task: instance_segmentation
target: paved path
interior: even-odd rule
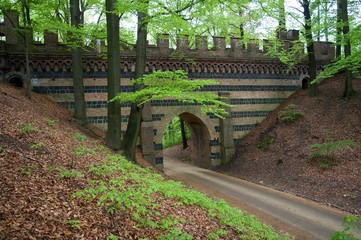
[[[213,197],[224,199],[232,205],[238,207],[244,211],[257,216],[262,221],[268,224],[281,233],[288,233],[298,239],[329,239],[333,232],[343,230],[342,223],[343,216],[347,214],[338,210],[321,205],[314,202],[252,183],[215,172],[197,167],[177,161],[165,159],[164,169],[165,174]],[[356,237],[361,239],[361,230],[353,233]]]

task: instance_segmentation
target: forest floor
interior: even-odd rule
[[[144,187],[146,192],[162,184],[161,177],[156,177],[157,181],[149,179],[141,180],[146,171],[128,162],[118,154],[111,153],[103,144],[104,132],[90,125],[86,128],[79,126],[70,112],[46,97],[34,93],[31,100],[26,98],[24,90],[0,83],[0,240],[11,239],[154,239],[164,236],[160,239],[176,239],[178,235],[185,238],[182,234],[188,234],[195,239],[204,239],[212,235],[222,234],[222,239],[235,239],[240,235],[256,238],[256,234],[269,234],[280,237],[266,226],[260,224],[254,217],[241,218],[252,222],[248,225],[258,229],[254,231],[255,236],[246,232],[248,224],[240,224],[243,230],[223,225],[219,219],[209,215],[207,210],[196,204],[182,204],[178,198],[164,196],[167,195],[155,191],[146,196],[147,201],[153,201],[146,207],[150,211],[154,210],[154,214],[146,215],[135,221],[135,211],[143,208],[137,208],[137,204],[148,204],[142,201],[142,195],[136,195],[145,183],[150,182],[152,187]],[[100,191],[102,184],[108,189],[110,184],[118,184],[120,189],[129,194],[120,203],[118,211],[111,194],[117,187],[108,192],[102,203],[94,197],[100,195],[104,189]],[[93,185],[99,192],[89,191],[89,199],[78,197],[73,198],[73,193]],[[104,161],[110,162],[112,158],[113,165],[106,165]],[[118,191],[116,201],[121,196]],[[182,189],[176,191],[189,192]],[[119,170],[123,165],[128,166]]]
[[[319,85],[319,95],[315,97],[310,97],[307,89],[296,92],[245,137],[237,146],[235,158],[229,163],[218,168],[219,172],[299,196],[355,214],[361,214],[361,80],[356,78],[353,82],[354,89],[359,94],[347,101],[340,98],[342,96],[344,80],[341,75],[334,78],[326,80]],[[351,140],[356,143],[357,147],[345,147],[339,150],[329,150],[326,156],[310,159],[311,153],[318,149],[310,147],[314,144],[322,144],[326,147],[328,143],[342,140]],[[280,114],[289,104],[295,104],[305,114],[293,122],[286,123],[280,120]],[[179,146],[171,149],[169,155],[177,156],[181,159],[187,159],[189,154]]]
[[[303,197],[356,214],[361,214],[361,79],[354,79],[353,86],[358,95],[347,101],[341,99],[344,81],[342,75],[322,82],[319,87],[320,95],[310,98],[308,89],[296,92],[253,131],[243,139],[237,147],[235,160],[219,169],[220,172],[257,183]],[[354,147],[347,147],[334,151],[330,149],[325,157],[310,159],[311,153],[318,149],[310,147],[314,144],[322,144],[327,148],[327,143],[340,141],[351,140],[358,145]],[[290,104],[296,104],[305,114],[294,122],[288,123],[279,120],[280,112]],[[271,140],[269,145],[263,149],[257,147],[257,143],[265,145],[267,138]]]

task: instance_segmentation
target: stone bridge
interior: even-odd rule
[[[143,119],[140,143],[146,159],[161,169],[163,165],[163,151],[162,138],[168,124],[176,116],[180,116],[187,124],[191,133],[190,143],[195,150],[192,159],[193,164],[206,168],[211,168],[231,160],[237,142],[259,123],[293,92],[306,86],[308,69],[306,60],[290,70],[277,59],[268,55],[260,46],[258,42],[248,43],[244,49],[239,38],[230,38],[228,45],[223,37],[213,37],[213,47],[209,48],[207,37],[196,37],[194,48],[190,48],[188,39],[182,38],[177,39],[176,48],[170,48],[169,35],[163,35],[157,39],[157,45],[148,45],[146,71],[149,73],[156,70],[186,70],[190,79],[214,79],[218,81],[218,85],[204,87],[201,91],[211,91],[223,96],[226,101],[235,106],[229,109],[229,116],[222,120],[211,114],[201,114],[200,106],[180,103],[172,99],[157,100],[146,104],[143,110]],[[30,63],[33,91],[44,94],[70,110],[74,108],[70,51],[65,45],[59,42],[57,34],[45,31],[43,42],[33,42],[30,46]],[[84,47],[83,65],[85,93],[88,121],[103,129],[107,129],[107,86],[106,75],[107,63],[102,54],[103,44],[98,41],[95,47]],[[24,41],[16,30],[19,26],[18,14],[10,11],[0,25],[0,81],[6,81],[21,87],[25,70]],[[134,77],[135,61],[135,51],[124,46],[119,65],[121,76],[120,92],[133,91],[129,82]],[[318,71],[325,64],[334,58],[334,47],[331,43],[315,42],[316,57],[318,62]],[[298,39],[298,31],[292,30],[279,35],[286,49],[290,48],[292,40]],[[122,133],[125,132],[130,109],[129,104],[123,104],[122,109]],[[262,44],[267,44],[266,39]]]

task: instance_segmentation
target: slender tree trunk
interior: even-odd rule
[[[120,57],[119,24],[119,16],[113,12],[116,10],[116,0],[106,0],[106,8],[107,30],[107,38],[108,42],[107,55],[107,86],[108,100],[112,99],[116,96],[120,89]],[[108,146],[115,150],[119,150],[121,148],[120,144],[121,140],[121,106],[119,101],[108,102],[107,112],[108,122],[108,127],[107,131],[106,140]]]
[[[309,69],[308,70],[310,78],[310,82],[311,82],[315,79],[317,74],[316,65],[316,60],[314,50],[314,43],[312,34],[311,17],[309,6],[310,3],[309,0],[303,0],[302,4],[305,22],[306,41],[307,45],[308,65]],[[311,84],[310,93],[311,96],[315,96],[318,92],[317,88],[317,84]]]
[[[30,100],[31,98],[31,88],[30,69],[29,50],[29,40],[27,24],[28,26],[28,20],[27,16],[29,16],[28,9],[27,4],[25,0],[22,0],[22,12],[23,16],[24,32],[24,38],[25,58],[25,69],[26,69],[24,82],[25,82],[26,95]]]
[[[285,31],[287,30],[286,27],[286,22],[285,5],[285,0],[278,0],[279,14],[278,20],[279,24],[278,28],[280,32],[281,31]]]
[[[244,49],[246,48],[245,37],[245,32],[243,20],[241,20],[241,22],[239,26],[240,33],[240,37],[242,42],[242,48]],[[244,12],[245,11],[241,8],[239,11],[239,19],[242,19]]]
[[[82,48],[78,45],[82,44],[81,38],[75,34],[72,34],[72,43],[76,45],[72,47],[71,53],[72,51],[72,66],[73,76],[74,98],[74,107],[75,105],[74,113],[74,117],[79,121],[81,125],[86,125],[87,121],[86,114],[85,100],[84,91],[83,76],[82,53]],[[73,27],[78,28],[81,21],[80,16],[79,4],[79,0],[70,0],[71,14],[71,24]]]
[[[344,47],[344,51],[345,57],[346,58],[351,55],[351,45],[349,37],[349,28],[348,11],[347,0],[341,0],[341,5],[340,3],[341,8],[343,28],[342,28],[344,43],[345,43]],[[353,94],[354,92],[352,84],[352,74],[350,70],[346,68],[345,73],[345,80],[343,97],[346,98],[350,98]]]
[[[180,117],[180,125],[181,131],[182,141],[183,149],[186,149],[188,147],[186,134],[184,120],[183,121]]]
[[[329,12],[330,8],[329,10],[329,5],[327,4],[330,4],[326,1],[323,1],[324,7],[324,17],[323,21],[325,37],[325,41],[328,42],[329,40],[329,29],[328,20]]]
[[[320,29],[321,21],[321,9],[320,11],[321,6],[319,5],[321,4],[319,1],[317,8],[317,23],[318,27],[317,28],[317,41],[320,41],[321,35],[321,27]]]
[[[129,160],[135,160],[135,151],[138,138],[140,134],[142,114],[142,108],[138,107],[136,103],[132,103],[126,132],[122,142],[123,147],[125,153]],[[135,79],[143,77],[145,72],[146,62],[146,57],[147,35],[147,12],[138,12],[138,26],[136,46],[136,52],[135,75]],[[137,91],[142,89],[144,85],[135,84],[132,91]],[[148,3],[146,0],[145,2],[147,5]]]
[[[342,0],[337,0],[337,13],[336,30],[336,59],[340,59],[341,58],[341,54],[342,36],[342,13],[341,8],[342,10],[341,3]]]

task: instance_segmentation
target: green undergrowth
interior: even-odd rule
[[[87,187],[74,193],[71,199],[80,199],[91,202],[96,201],[97,205],[105,209],[108,215],[109,219],[115,221],[115,217],[125,213],[130,213],[132,217],[137,223],[138,227],[149,227],[161,230],[163,234],[157,239],[192,239],[192,237],[177,226],[187,220],[173,215],[164,216],[161,213],[160,199],[172,198],[176,200],[174,205],[195,205],[199,206],[207,211],[209,216],[217,218],[224,227],[208,235],[208,239],[223,239],[227,234],[226,228],[232,228],[238,233],[240,239],[288,239],[288,236],[281,236],[275,232],[268,226],[261,223],[254,216],[248,215],[237,209],[231,207],[223,200],[213,200],[204,194],[188,188],[184,187],[182,183],[171,180],[165,180],[163,176],[147,168],[143,168],[126,160],[122,155],[107,154],[107,158],[97,165],[88,165],[86,172],[86,179],[89,179]],[[113,240],[118,236],[111,236]]]
[[[289,239],[289,236],[281,236],[270,227],[261,223],[254,216],[248,215],[237,209],[231,207],[223,200],[213,200],[203,193],[184,187],[182,183],[171,180],[167,180],[161,175],[147,168],[141,167],[129,161],[119,154],[114,154],[103,146],[89,147],[92,142],[84,135],[77,133],[71,136],[76,144],[67,148],[73,152],[73,157],[69,165],[65,167],[51,166],[47,168],[47,172],[57,174],[60,180],[71,183],[81,179],[86,180],[87,184],[85,188],[79,190],[72,194],[71,199],[75,201],[90,202],[94,202],[106,212],[111,224],[116,227],[119,216],[129,215],[136,223],[138,228],[148,228],[156,229],[160,233],[157,239],[194,239],[191,235],[183,230],[182,225],[187,223],[187,219],[171,214],[164,214],[161,202],[168,202],[172,199],[171,204],[175,207],[179,205],[193,205],[198,206],[205,210],[209,216],[218,220],[220,227],[207,234],[207,239],[226,239],[229,232],[237,233],[240,239]],[[85,168],[77,169],[77,159],[90,157],[99,154],[104,157],[103,161],[96,164],[90,164]],[[33,123],[26,122],[18,124],[21,136],[31,132],[41,132]],[[63,223],[73,230],[82,228],[81,221],[72,217]],[[17,169],[23,175],[32,175],[36,170],[35,164]],[[47,145],[43,142],[38,142],[31,145],[31,149],[41,149]],[[112,234],[105,239],[118,239],[118,236]],[[55,126],[56,122],[50,120],[46,123],[50,126]]]
[[[272,143],[274,143],[275,139],[275,136],[270,134],[271,135],[267,135],[262,138],[256,142],[256,147],[263,150],[267,151]]]
[[[335,154],[339,151],[346,148],[354,148],[358,146],[358,144],[351,140],[348,139],[344,140],[334,141],[330,140],[323,143],[313,144],[311,145],[312,151],[309,156],[308,161],[319,162],[320,168],[324,169],[328,169],[329,168],[335,164],[336,160]]]
[[[304,112],[298,108],[300,107],[294,104],[289,104],[284,110],[280,111],[279,118],[282,122],[289,123],[294,122],[298,119],[304,115]]]

